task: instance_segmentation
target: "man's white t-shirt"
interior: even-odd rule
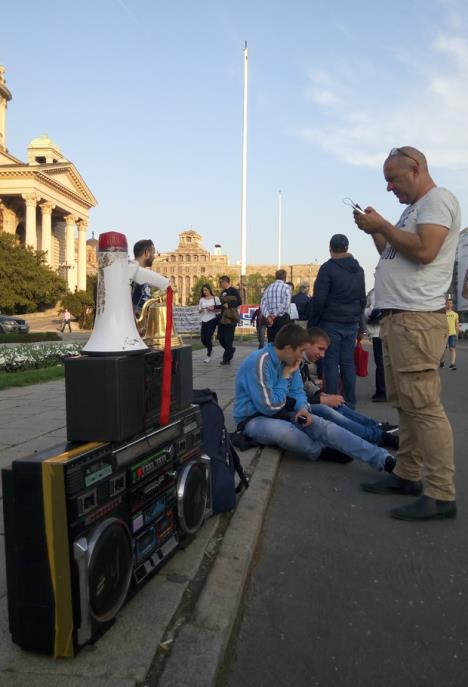
[[[396,225],[401,230],[416,233],[417,225],[424,224],[433,224],[447,227],[447,235],[437,256],[431,263],[425,265],[414,262],[400,254],[398,250],[387,243],[382,253],[376,270],[375,281],[375,297],[376,309],[401,309],[413,311],[435,311],[444,307],[446,294],[450,287],[459,235],[461,219],[460,207],[455,196],[445,188],[435,187],[415,203],[407,207]]]

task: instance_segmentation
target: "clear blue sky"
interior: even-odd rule
[[[248,262],[277,262],[278,189],[283,193],[283,263],[323,261],[328,258],[328,240],[333,233],[347,233],[352,251],[366,269],[369,289],[376,256],[370,239],[355,228],[350,211],[340,202],[345,195],[375,207],[391,220],[397,219],[403,207],[386,191],[380,165],[391,147],[411,144],[426,152],[435,181],[455,192],[461,203],[465,227],[468,207],[468,11],[463,0],[395,0],[391,3],[377,3],[373,0],[333,0],[317,3],[306,0],[240,0],[234,1],[83,0],[79,2],[16,0],[1,7],[0,63],[6,67],[7,84],[14,96],[7,113],[7,144],[11,153],[25,160],[28,141],[46,131],[81,173],[100,203],[91,213],[90,229],[97,234],[112,228],[126,233],[130,242],[151,236],[161,252],[176,248],[178,233],[192,226],[203,235],[206,249],[219,242],[234,264],[240,257],[240,218],[243,44],[249,42]]]

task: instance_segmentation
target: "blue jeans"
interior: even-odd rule
[[[340,426],[371,443],[380,444],[383,437],[383,433],[377,421],[369,417],[360,414],[344,404],[334,409],[323,404],[311,404],[310,411],[313,415],[335,423]]]
[[[354,351],[359,323],[345,323],[322,321],[319,326],[326,331],[330,338],[330,343],[323,362],[324,392],[331,394],[337,394],[340,374],[343,386],[343,395],[347,404],[353,408],[356,404],[355,386],[356,382],[356,373],[354,359]]]
[[[289,421],[259,416],[249,421],[244,429],[246,435],[264,445],[275,445],[284,450],[295,453],[313,461],[318,459],[322,450],[327,447],[334,449],[363,462],[380,471],[384,468],[385,461],[389,454],[384,449],[369,443],[345,429],[333,423],[314,416],[311,427],[305,427]]]

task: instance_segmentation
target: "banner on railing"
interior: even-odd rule
[[[198,306],[188,306],[184,307],[173,307],[173,320],[175,324],[176,330],[179,334],[186,333],[192,333],[200,330],[201,322],[200,314],[198,310]],[[253,314],[258,307],[258,305],[242,305],[240,308],[240,320],[238,326],[241,327],[252,327],[251,322],[251,318]]]

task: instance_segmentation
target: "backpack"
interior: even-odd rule
[[[211,506],[213,514],[230,510],[236,505],[236,494],[249,487],[249,481],[242,468],[239,457],[231,443],[230,438],[225,426],[224,414],[217,401],[217,394],[209,389],[193,390],[193,403],[199,405],[202,417],[202,440],[203,452],[209,456],[211,472]],[[235,482],[235,475],[236,471],[240,481],[236,488]]]

